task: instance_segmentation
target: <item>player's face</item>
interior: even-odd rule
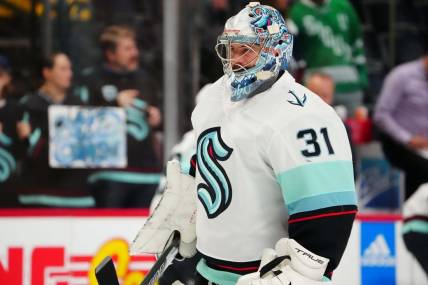
[[[110,57],[112,63],[116,65],[120,68],[127,71],[133,71],[137,69],[139,65],[139,52],[138,48],[134,39],[130,37],[125,37],[118,40],[117,45],[115,50]]]
[[[67,56],[63,54],[60,54],[55,57],[53,66],[51,69],[47,69],[45,73],[46,80],[58,87],[58,88],[66,90],[70,87],[73,74],[71,62]]]
[[[244,44],[236,43],[232,43],[230,46],[230,60],[232,67],[232,71],[239,71],[243,70],[248,69],[255,66],[259,57],[259,54],[261,50],[261,46],[253,44],[253,45]]]

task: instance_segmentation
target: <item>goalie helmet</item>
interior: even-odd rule
[[[261,5],[257,2],[251,2],[242,10],[236,15],[227,20],[223,33],[218,38],[216,47],[216,51],[223,64],[223,69],[232,92],[231,101],[238,101],[256,94],[270,87],[278,77],[281,72],[287,69],[292,53],[293,39],[291,34],[287,30],[284,19],[277,10],[269,6]]]

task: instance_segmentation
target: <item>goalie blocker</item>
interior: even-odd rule
[[[181,173],[179,162],[174,160],[167,163],[167,179],[165,192],[155,209],[135,238],[130,247],[130,254],[136,254],[141,253],[156,254],[160,256],[148,274],[143,281],[142,285],[153,284],[173,260],[178,253],[184,257],[193,257],[196,253],[196,243],[195,220],[196,204],[194,182],[194,178]],[[114,268],[113,263],[106,258],[97,268],[96,275],[98,281],[100,285],[114,285],[117,283],[107,283],[112,279],[118,280]]]
[[[159,254],[163,252],[175,231],[179,233],[180,240],[179,243],[179,252],[182,257],[193,257],[196,253],[196,216],[196,203],[194,182],[194,178],[181,173],[180,165],[178,161],[174,160],[167,163],[167,176],[166,189],[161,199],[153,212],[137,235],[131,245],[130,250],[131,254],[145,253],[154,254]]]
[[[329,259],[320,256],[313,253],[302,246],[293,239],[283,238],[277,242],[275,249],[266,249],[263,251],[261,264],[257,272],[245,275],[238,279],[237,285],[332,285],[331,281],[324,277],[324,273],[328,265]]]

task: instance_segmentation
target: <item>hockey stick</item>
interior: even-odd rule
[[[154,285],[156,280],[160,277],[165,270],[172,262],[178,253],[180,239],[179,234],[176,230],[173,235],[172,241],[169,246],[165,249],[161,255],[157,260],[140,285]]]
[[[159,257],[151,269],[142,281],[141,285],[154,285],[155,281],[160,277],[167,267],[167,266],[171,264],[178,252],[179,245],[180,239],[178,232],[174,232],[173,236],[172,241]],[[112,260],[110,256],[106,256],[103,260],[95,269],[95,275],[99,285],[119,285],[119,283],[115,268]]]
[[[95,269],[95,275],[99,285],[119,285],[119,283],[115,268],[112,260],[110,256],[106,256],[103,260]]]

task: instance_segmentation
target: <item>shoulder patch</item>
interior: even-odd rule
[[[307,100],[307,97],[305,93],[301,96],[296,95],[295,91],[289,90],[287,94],[288,98],[287,102],[288,101],[291,104],[296,105],[301,107],[305,107],[304,106]]]

